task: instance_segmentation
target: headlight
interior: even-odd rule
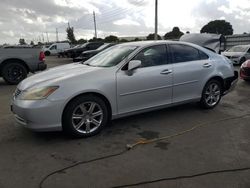
[[[39,100],[44,99],[46,98],[56,90],[60,87],[58,86],[51,86],[47,87],[37,88],[29,90],[23,92],[20,98],[22,100]]]
[[[248,65],[247,61],[245,62],[241,65],[241,68],[243,68],[247,67],[247,63]]]

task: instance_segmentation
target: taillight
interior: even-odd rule
[[[41,51],[39,56],[39,60],[42,61],[46,60],[45,59],[45,55],[43,51]]]

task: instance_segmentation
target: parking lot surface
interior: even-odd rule
[[[197,104],[189,104],[115,120],[99,134],[93,137],[85,139],[71,139],[60,132],[40,133],[34,133],[16,124],[9,107],[11,96],[16,87],[5,84],[0,78],[0,188],[12,188],[16,187],[27,188],[43,187],[47,188],[90,187],[112,187],[148,181],[163,180],[137,185],[133,187],[178,187],[192,188],[196,187],[211,188],[219,188],[224,187],[231,188],[250,188],[250,170],[246,169],[250,166],[250,114],[250,93],[250,83],[239,80],[234,91],[223,97],[219,105],[214,110],[201,110]],[[200,124],[204,126],[166,140],[144,145],[140,145],[120,155],[84,164],[80,162],[118,153],[124,151],[127,144],[133,143],[142,138],[147,139],[157,138],[178,133]],[[48,57],[46,60],[49,67],[52,67],[72,62],[68,59],[60,59],[56,57]],[[54,171],[61,169],[73,164],[71,168],[65,169],[51,175],[40,184],[44,177]]]

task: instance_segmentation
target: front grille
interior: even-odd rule
[[[17,88],[14,93],[13,96],[15,100],[21,93],[21,90],[20,90]]]

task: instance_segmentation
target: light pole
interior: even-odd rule
[[[158,0],[155,0],[155,27],[154,40],[158,40],[158,33],[157,35],[158,31]]]

